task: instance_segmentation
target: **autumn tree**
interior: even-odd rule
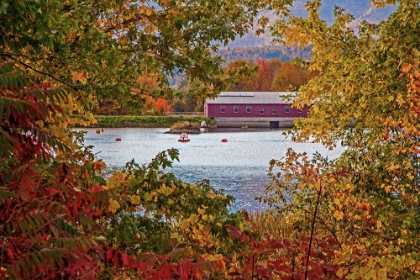
[[[203,112],[203,103],[207,95],[207,90],[197,81],[190,81],[183,79],[179,85],[177,90],[174,93],[174,99],[172,105],[172,112]]]
[[[104,1],[19,1],[5,0],[0,5],[0,220],[1,252],[0,277],[14,279],[37,279],[78,278],[96,279],[106,265],[112,268],[124,267],[137,270],[143,277],[184,278],[199,277],[204,274],[202,267],[211,262],[220,270],[220,256],[210,256],[194,262],[187,258],[159,267],[137,260],[120,250],[113,248],[105,236],[109,229],[107,219],[125,204],[127,197],[112,189],[101,173],[106,165],[95,158],[83,144],[83,135],[70,129],[76,124],[85,125],[94,121],[89,113],[84,116],[90,121],[71,118],[72,113],[90,110],[101,98],[132,99],[131,89],[138,87],[137,78],[140,73],[158,73],[162,75],[181,72],[194,81],[200,81],[210,96],[225,87],[220,58],[213,55],[219,47],[214,42],[225,43],[249,30],[257,13],[263,6],[261,2],[237,1]],[[223,221],[226,206],[231,198],[216,194],[220,199],[219,212],[207,216],[208,223],[200,227],[192,218],[183,223],[193,225],[193,234],[202,234],[203,227],[210,232]],[[157,197],[154,192],[150,202],[148,194],[134,194],[128,202],[137,206],[138,199],[153,205]],[[198,203],[194,208],[196,217],[206,215],[207,202]],[[164,95],[167,88],[164,79],[153,93],[156,97]],[[166,193],[165,185],[173,187],[168,181],[153,186]],[[189,196],[196,198],[193,186],[185,186]],[[199,189],[208,194],[211,188],[205,184]],[[191,246],[201,243],[191,235]],[[158,179],[153,168],[150,181]],[[118,184],[125,186],[122,180]]]
[[[290,61],[282,62],[277,59],[265,60],[259,59],[255,62],[246,62],[242,60],[238,60],[230,63],[226,68],[225,71],[236,78],[231,78],[234,84],[226,89],[233,91],[294,91],[298,90],[300,86],[305,85],[314,74],[310,71],[308,69],[305,63],[299,58],[295,58],[295,62]]]
[[[8,57],[21,66],[38,74],[44,80],[51,80],[65,84],[84,93],[83,98],[87,99],[88,94],[95,92],[95,96],[124,98],[131,89],[135,87],[138,75],[145,72],[169,75],[179,72],[186,75],[191,81],[197,79],[209,90],[209,94],[215,94],[225,87],[223,81],[220,77],[223,71],[220,57],[213,55],[220,46],[214,43],[225,44],[239,35],[243,34],[253,25],[253,21],[259,10],[265,6],[263,2],[194,1],[186,3],[179,1],[136,2],[125,0],[111,1],[85,1],[81,3],[74,3],[38,1],[7,1],[2,7],[0,16],[2,24],[0,42],[2,46],[1,55]],[[162,86],[155,91],[155,95],[163,95],[165,80],[161,79]]]
[[[272,81],[271,89],[277,91],[297,91],[301,86],[306,84],[309,80],[311,75],[309,70],[302,65],[297,65],[294,63],[289,61],[285,61],[281,66],[276,69],[275,75]]]
[[[271,59],[267,61],[268,74],[266,78],[266,82],[265,83],[269,86],[267,87],[266,85],[267,90],[264,91],[271,91],[273,90],[272,86],[277,70],[281,67],[283,63],[281,60],[277,59]]]
[[[337,145],[344,145],[345,151],[338,159],[331,161],[317,156],[312,159],[307,155],[289,151],[284,160],[272,161],[273,175],[273,184],[267,189],[272,195],[264,199],[275,204],[287,220],[298,227],[297,237],[304,233],[316,238],[320,234],[328,234],[338,242],[339,246],[334,252],[334,264],[339,265],[334,277],[354,279],[400,279],[417,278],[419,274],[419,241],[418,237],[419,219],[418,211],[419,191],[418,170],[419,138],[418,110],[420,47],[418,37],[420,22],[419,1],[400,0],[395,13],[377,25],[363,21],[356,32],[347,26],[354,18],[339,7],[334,8],[335,21],[330,27],[319,16],[320,1],[307,2],[308,18],[303,18],[290,15],[277,21],[274,30],[281,40],[288,43],[312,47],[313,56],[308,69],[319,72],[318,76],[301,89],[295,103],[296,107],[311,106],[309,117],[296,122],[297,130],[290,135],[296,141],[318,141],[333,149]],[[395,1],[372,1],[376,7],[395,3]],[[310,239],[307,252],[310,256]],[[323,233],[315,234],[322,227]],[[280,170],[277,177],[276,167]],[[279,202],[288,201],[286,205]]]
[[[257,87],[257,91],[266,91],[266,82],[268,78],[268,71],[267,64],[266,60],[262,59],[257,59],[256,63],[258,66],[258,74]]]
[[[258,67],[254,65],[250,62],[243,60],[237,60],[229,63],[225,69],[225,73],[233,78],[227,88],[228,91],[253,91],[253,87],[254,81],[257,77],[253,74],[258,71]]]
[[[100,161],[94,161],[92,153],[81,148],[81,135],[69,130],[68,127],[78,123],[82,124],[86,122],[68,117],[66,104],[73,105],[71,100],[66,94],[66,86],[54,88],[47,84],[38,84],[33,78],[17,68],[13,60],[2,57],[0,61],[0,86],[2,94],[0,98],[0,163],[0,208],[1,220],[0,235],[2,236],[0,277],[14,279],[41,279],[57,277],[74,277],[85,274],[87,278],[94,278],[100,270],[101,257],[92,257],[91,253],[103,255],[103,250],[98,233],[104,229],[103,225],[93,223],[96,219],[107,211],[107,195],[102,186],[103,181],[97,176],[105,165]]]

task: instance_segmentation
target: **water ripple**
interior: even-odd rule
[[[231,210],[236,211],[243,208],[252,211],[262,210],[268,207],[255,201],[254,197],[264,194],[265,186],[270,182],[267,175],[270,160],[283,158],[288,148],[292,148],[297,151],[311,154],[317,151],[330,158],[336,157],[342,152],[342,148],[330,151],[319,144],[309,143],[295,143],[285,138],[281,130],[253,131],[220,131],[213,133],[205,133],[188,136],[192,140],[187,143],[181,143],[177,141],[179,135],[165,134],[167,129],[118,128],[114,129],[105,129],[104,133],[96,134],[94,129],[84,129],[87,133],[85,139],[85,144],[94,146],[93,151],[98,157],[103,159],[111,170],[121,169],[129,161],[133,159],[139,164],[147,164],[160,152],[172,148],[179,149],[180,161],[175,163],[169,172],[173,172],[177,177],[186,182],[193,183],[206,179],[210,180],[211,185],[218,189],[223,189],[229,194],[235,197],[236,201]],[[118,136],[122,141],[114,141]],[[227,142],[222,142],[221,139],[227,139]]]

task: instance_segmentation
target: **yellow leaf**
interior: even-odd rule
[[[322,186],[320,181],[318,181],[315,183],[315,187],[318,192],[320,190]]]
[[[400,166],[397,164],[398,165],[391,164],[388,168],[389,171],[393,171],[397,170]]]
[[[188,227],[190,223],[189,222],[188,220],[183,220],[179,223],[179,227],[182,229],[184,229]]]
[[[333,215],[335,219],[336,218],[338,220],[342,220],[344,216],[343,212],[341,211],[336,210]]]
[[[120,208],[120,206],[118,202],[119,201],[113,200],[115,199],[110,198],[109,203],[110,201],[110,206],[109,204],[110,210],[113,214],[114,213]]]
[[[217,261],[225,259],[223,258],[225,257],[221,254],[217,254],[213,255],[206,255],[203,257],[209,261]]]
[[[335,197],[334,200],[334,204],[338,206],[341,206],[341,200],[339,198]]]
[[[140,204],[140,196],[136,195],[132,195],[131,197],[131,201],[132,203],[138,205],[136,204]]]
[[[144,196],[144,200],[147,201],[151,201],[153,197],[153,195],[147,192],[142,196]]]
[[[107,240],[106,237],[105,237],[101,235],[102,236],[97,236],[95,239],[99,241],[106,241]]]
[[[339,278],[342,278],[344,274],[343,269],[340,267],[337,271],[336,273]]]
[[[195,223],[199,221],[197,220],[199,220],[197,215],[193,214],[188,218],[190,219],[187,219],[191,221],[189,222]]]
[[[182,239],[182,234],[181,236],[178,232],[174,232],[174,234],[173,232],[171,236],[174,240],[175,238],[179,243]]]
[[[100,170],[104,170],[106,167],[105,161],[104,163],[102,159],[100,159],[94,162],[95,169]]]
[[[407,175],[406,175],[409,180],[413,180],[415,178],[412,173],[407,173]]]

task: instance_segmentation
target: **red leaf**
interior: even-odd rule
[[[171,277],[171,269],[170,265],[166,263],[159,271],[159,273],[158,273],[161,278],[158,279],[170,279]]]
[[[12,260],[14,259],[14,255],[11,249],[9,248],[7,248],[6,251],[6,253],[9,259]]]
[[[122,264],[123,266],[127,266],[128,262],[128,255],[124,253],[121,254]]]
[[[51,89],[51,85],[47,83],[41,83],[43,84],[39,84],[38,87],[41,89]]]
[[[241,239],[242,235],[240,231],[235,227],[232,225],[228,225],[226,226],[230,228],[229,235],[230,235],[239,239]]]
[[[291,270],[290,266],[286,265],[277,265],[279,266],[275,266],[274,269],[281,272],[291,272]]]
[[[325,249],[329,246],[324,242],[322,242],[318,244],[319,247]]]
[[[264,268],[259,268],[255,269],[255,270],[259,276],[263,276],[266,279],[273,279],[272,274],[271,276],[271,271]]]
[[[308,247],[308,244],[304,243],[306,244],[302,244],[300,247],[301,251],[307,251]]]
[[[324,264],[323,267],[325,269],[328,271],[333,271],[333,272],[337,271],[337,267],[335,266]]]
[[[280,241],[276,239],[277,240],[270,240],[269,244],[270,248],[275,249],[280,249],[284,247],[284,246]]]
[[[112,248],[108,247],[106,249],[106,254],[105,261],[108,262],[112,259],[113,254],[114,250]]]
[[[102,186],[96,184],[92,186],[89,190],[89,191],[93,193],[97,193],[105,190],[106,189]]]
[[[121,266],[120,259],[118,255],[118,252],[114,252],[113,256],[111,260],[111,263],[117,266]]]
[[[245,221],[249,222],[250,220],[250,218],[248,212],[245,210],[243,210],[243,213]]]
[[[329,244],[334,245],[339,245],[339,241],[338,243],[337,240],[333,238],[329,238],[326,240]]]

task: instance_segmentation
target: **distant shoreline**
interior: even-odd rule
[[[97,125],[80,126],[76,126],[76,128],[80,128],[84,127],[91,128],[169,128],[175,124],[179,122],[187,121],[193,123],[200,123],[203,121],[210,125],[214,124],[214,120],[209,119],[202,116],[192,116],[187,115],[181,116],[173,116],[175,115],[167,116],[131,116],[95,115],[94,117],[97,121]],[[83,119],[85,118],[82,116],[75,116]]]

